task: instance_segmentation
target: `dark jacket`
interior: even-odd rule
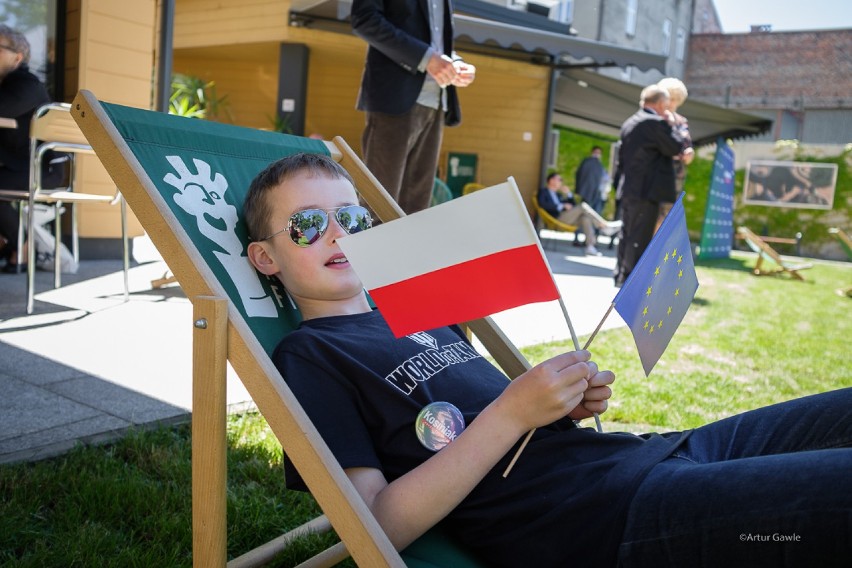
[[[29,174],[29,143],[30,121],[36,109],[51,101],[46,88],[35,75],[31,73],[27,65],[23,64],[8,74],[0,83],[0,117],[16,119],[17,128],[0,128],[0,178],[3,182],[2,187],[9,189],[27,189]]]
[[[426,72],[419,72],[417,68],[430,45],[430,37],[427,0],[354,0],[352,4],[351,17],[353,32],[369,44],[357,105],[358,110],[396,114],[407,113],[415,104],[426,76]],[[460,108],[455,86],[447,86],[447,111],[444,122],[450,127],[461,122]],[[453,42],[452,0],[445,0],[444,13],[443,40],[445,53],[452,54]]]
[[[603,164],[599,159],[593,156],[588,156],[582,161],[575,174],[575,183],[574,190],[578,194],[592,207],[596,209],[601,200],[600,189],[601,184],[605,171]]]
[[[563,210],[562,204],[566,204],[575,205],[576,203],[573,194],[557,199],[553,195],[548,188],[545,186],[539,189],[537,196],[538,205],[553,217],[558,218],[562,208]]]
[[[624,122],[621,129],[621,144],[619,152],[619,166],[622,176],[619,188],[620,196],[630,196],[655,202],[674,202],[676,198],[675,173],[672,158],[681,152],[684,146],[684,140],[664,118],[649,110],[641,109]]]

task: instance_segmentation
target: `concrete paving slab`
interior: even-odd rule
[[[52,384],[48,387],[50,391],[67,399],[93,408],[105,414],[113,416],[136,425],[166,420],[180,416],[188,415],[188,409],[163,403],[162,401],[139,393],[111,382],[98,378],[87,376]]]
[[[50,391],[40,386],[33,385],[5,375],[0,375],[0,387],[4,395],[0,399],[0,440],[6,440],[39,431],[46,430],[65,424],[75,423],[102,414],[99,410],[86,404],[82,404]]]
[[[63,454],[80,444],[92,444],[105,442],[116,439],[126,432],[131,424],[116,417],[99,413],[91,417],[74,422],[66,422],[58,425],[0,441],[0,464],[43,459]]]
[[[26,382],[35,385],[46,385],[53,382],[66,380],[81,376],[81,371],[67,366],[16,346],[0,341],[0,373]]]

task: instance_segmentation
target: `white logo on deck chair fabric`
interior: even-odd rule
[[[195,217],[198,231],[222,249],[212,251],[238,290],[246,314],[250,317],[277,317],[278,313],[273,299],[264,290],[257,274],[244,253],[245,248],[235,231],[238,220],[237,209],[224,199],[229,184],[221,173],[212,174],[210,165],[199,159],[192,160],[198,174],[192,174],[179,156],[165,156],[178,175],[169,172],[162,180],[178,190],[174,197],[175,203],[187,213]]]

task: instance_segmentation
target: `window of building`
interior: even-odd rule
[[[661,54],[665,55],[669,55],[671,50],[671,44],[672,22],[669,18],[663,21],[662,30],[662,43]]]
[[[676,41],[675,48],[675,55],[678,61],[683,61],[685,57],[686,39],[686,30],[680,26],[677,31]]]
[[[633,37],[636,33],[638,14],[638,0],[628,0],[626,4],[626,18],[625,31],[628,36]]]

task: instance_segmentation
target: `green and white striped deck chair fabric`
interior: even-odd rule
[[[180,117],[99,102],[91,92],[80,91],[71,111],[94,149],[191,301],[206,296],[228,298],[227,357],[354,560],[361,566],[476,566],[475,562],[435,528],[399,556],[316,431],[268,356],[280,339],[299,322],[299,317],[275,282],[254,272],[245,255],[248,238],[241,216],[243,198],[252,178],[271,162],[298,150],[331,155],[351,173],[362,196],[383,220],[394,219],[403,214],[341,138],[328,142]],[[488,320],[470,323],[492,353],[504,339]],[[504,369],[515,377],[522,369],[509,343]]]

